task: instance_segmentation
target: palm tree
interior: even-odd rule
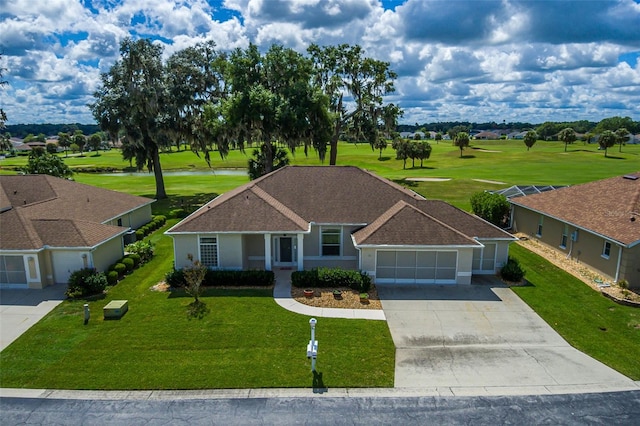
[[[538,138],[538,137],[537,133],[533,130],[529,130],[525,135],[523,139],[528,151],[536,142]]]
[[[604,152],[606,158],[607,156],[607,148],[614,146],[617,141],[617,138],[615,133],[609,130],[604,130],[606,131],[603,131],[598,140],[601,149],[604,149],[605,153]]]
[[[576,139],[576,135],[575,131],[571,128],[566,128],[562,130],[561,130],[558,135],[559,140],[564,142],[565,144],[565,153],[567,150],[567,145],[573,143]]]
[[[458,146],[460,150],[460,158],[462,158],[462,153],[464,149],[464,148],[469,146],[469,137],[468,133],[464,132],[458,132],[455,137],[454,141],[454,145]]]

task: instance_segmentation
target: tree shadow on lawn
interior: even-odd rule
[[[474,155],[463,155],[459,158],[466,159],[472,159],[477,157]]]
[[[168,199],[158,200],[152,205],[155,214],[157,212],[167,215],[173,211],[179,211],[180,216],[185,217],[199,208],[219,195],[218,193],[198,193],[196,194],[187,196],[183,195],[168,195]],[[152,194],[142,195],[149,198],[156,196]]]
[[[610,155],[606,155],[605,158],[609,159],[618,160],[625,160],[625,158],[623,157],[614,156]]]
[[[394,179],[392,180],[393,182],[402,186],[409,187],[416,187],[418,186],[418,182],[416,181],[409,181],[404,178],[402,179]]]
[[[387,161],[391,160],[391,157],[385,156],[381,157],[380,158],[379,156],[378,161]]]

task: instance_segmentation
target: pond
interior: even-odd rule
[[[247,176],[247,171],[243,169],[213,169],[209,170],[187,171],[163,171],[163,176],[205,176],[209,175],[214,176]],[[124,177],[153,175],[150,172],[143,171],[141,172],[131,172],[109,173],[101,173],[102,176],[120,176]]]

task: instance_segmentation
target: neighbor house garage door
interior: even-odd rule
[[[376,257],[376,282],[383,283],[406,283],[429,284],[455,284],[457,272],[457,251],[396,251],[378,250]]]

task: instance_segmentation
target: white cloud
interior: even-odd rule
[[[164,46],[164,57],[200,41],[215,40],[218,49],[225,51],[255,43],[265,50],[274,42],[304,52],[309,44],[360,44],[367,55],[390,62],[397,74],[396,91],[387,98],[405,109],[404,122],[467,120],[472,122],[512,120],[536,122],[565,119],[599,119],[612,115],[627,115],[639,120],[640,90],[640,59],[631,66],[618,58],[640,49],[640,3],[629,0],[575,2],[550,0],[545,2],[521,0],[477,1],[407,0],[393,10],[384,10],[379,0],[94,0],[88,2],[77,0],[0,0],[3,12],[0,22],[0,47],[9,87],[0,92],[2,108],[9,114],[9,123],[51,121],[94,121],[86,105],[99,83],[99,76],[117,60],[120,42],[126,37],[151,37]]]

